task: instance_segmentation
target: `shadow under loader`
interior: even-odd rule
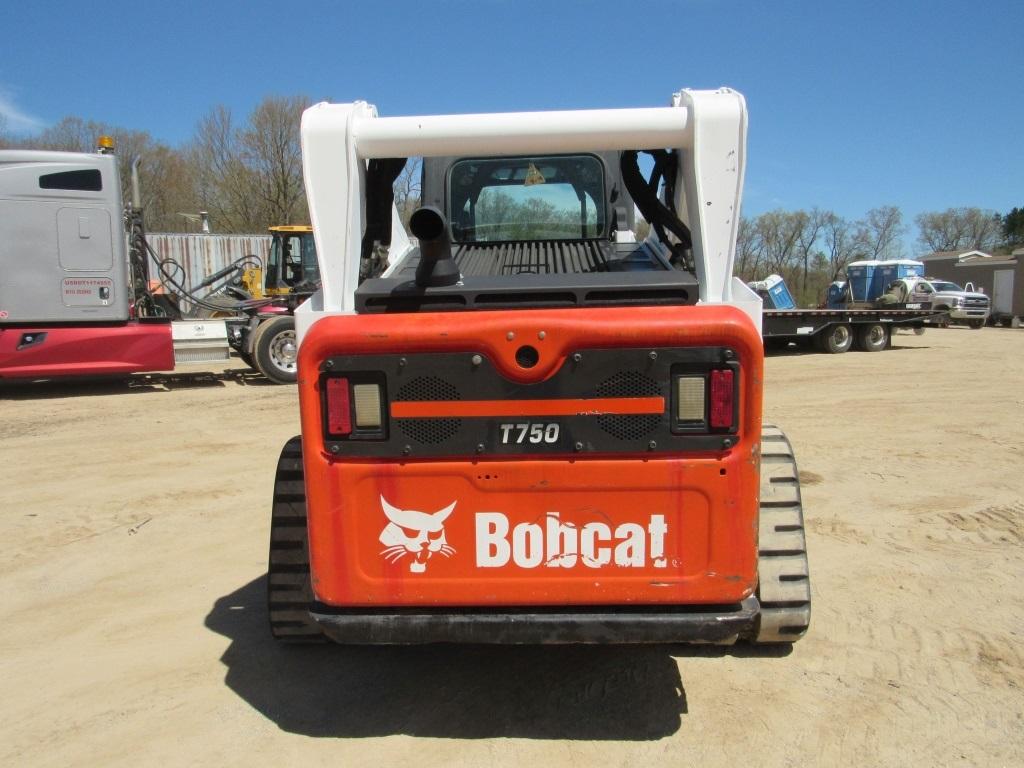
[[[672,646],[503,646],[451,645],[397,646],[279,645],[267,630],[265,579],[263,575],[216,601],[204,624],[232,641],[221,659],[227,668],[225,683],[243,699],[285,731],[320,737],[367,737],[397,734],[452,738],[514,737],[542,739],[608,740],[654,740],[676,733],[688,706]]]

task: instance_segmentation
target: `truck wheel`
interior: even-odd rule
[[[759,582],[757,592],[760,608],[758,623],[750,639],[756,643],[791,643],[801,638],[808,629],[811,612],[811,595],[798,470],[792,448],[784,433],[776,427],[765,425],[762,430],[761,443],[758,578]]]
[[[985,325],[985,320],[981,319],[972,319],[968,321],[969,328],[974,329],[982,329]]]
[[[864,351],[871,352],[884,350],[888,345],[890,337],[889,329],[886,325],[879,323],[873,323],[859,327],[857,336],[858,348]]]
[[[820,332],[818,336],[820,348],[824,351],[833,354],[837,354],[847,352],[853,344],[853,333],[850,325],[846,324],[835,324]]]
[[[311,586],[308,546],[307,518],[302,458],[301,437],[294,437],[286,443],[279,459],[275,476],[267,583],[268,611],[271,634],[279,641],[289,643],[324,642],[325,638],[316,622],[310,617],[309,608],[314,598]]]
[[[264,321],[257,327],[253,341],[253,355],[256,369],[272,382],[279,384],[295,383],[297,376],[297,342],[294,325],[294,318],[290,316],[283,316]]]

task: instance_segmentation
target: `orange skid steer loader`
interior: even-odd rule
[[[762,426],[763,361],[760,299],[731,274],[745,160],[746,108],[741,94],[725,89],[679,92],[665,108],[539,113],[380,118],[368,103],[315,105],[302,116],[305,179],[320,263],[322,289],[296,311],[302,435],[285,445],[276,473],[268,588],[271,631],[281,641],[365,643],[477,642],[481,643],[792,642],[805,634],[810,618],[810,591],[797,470],[789,444],[779,429]],[[398,220],[391,186],[410,157],[422,157],[422,206],[410,218],[412,241]],[[637,209],[651,225],[651,236],[639,243],[632,232]]]

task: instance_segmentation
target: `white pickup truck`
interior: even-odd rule
[[[896,281],[903,285],[903,293],[908,303],[930,303],[932,309],[949,310],[949,322],[967,325],[972,328],[978,329],[984,326],[990,314],[990,298],[982,293],[965,291],[962,287],[949,281],[928,277],[907,277]]]

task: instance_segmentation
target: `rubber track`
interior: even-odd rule
[[[791,643],[802,637],[808,629],[811,610],[811,592],[798,470],[792,448],[784,433],[776,427],[765,425],[762,430],[761,450],[758,571],[759,577],[758,597],[761,604],[759,623],[752,640],[757,643]]]
[[[301,437],[294,437],[284,445],[276,470],[272,513],[267,587],[269,621],[272,635],[280,641],[290,643],[325,642],[324,637],[319,627],[309,615],[309,607],[313,600],[310,576],[305,489],[303,474]]]

